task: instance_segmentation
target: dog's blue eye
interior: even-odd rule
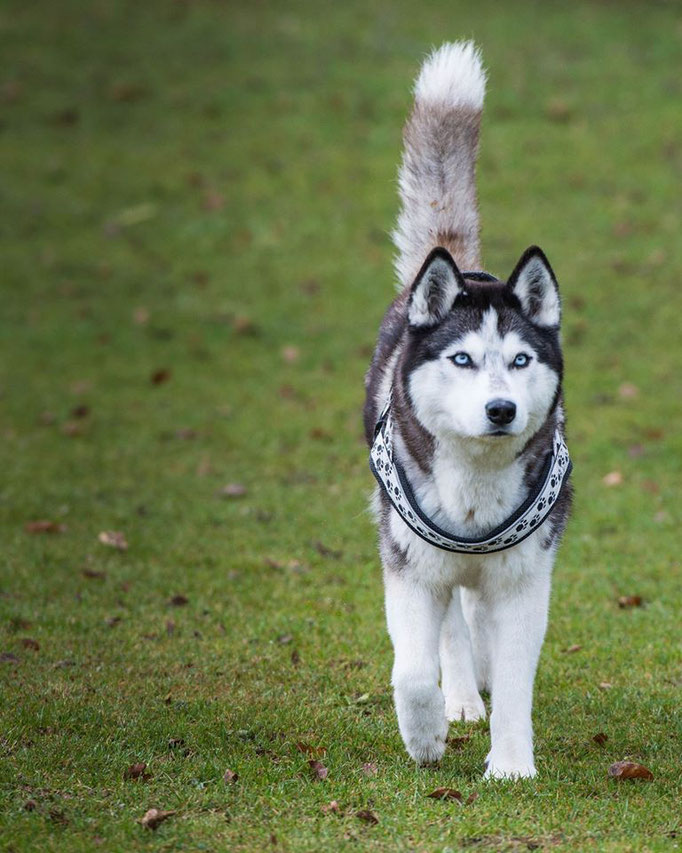
[[[451,357],[451,361],[458,366],[463,367],[469,367],[474,365],[471,358],[467,353],[463,352],[458,352]]]
[[[528,366],[531,360],[530,356],[524,353],[518,353],[513,362],[513,366],[517,368],[522,368]]]

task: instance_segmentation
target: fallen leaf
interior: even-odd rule
[[[326,747],[322,746],[318,746],[316,747],[301,741],[296,743],[296,749],[300,752],[314,758],[320,758],[325,756],[327,751]]]
[[[328,775],[328,769],[319,761],[311,758],[308,762],[309,767],[315,780],[322,781],[326,779]]]
[[[378,772],[378,768],[375,762],[367,762],[362,764],[362,772],[367,776],[375,776]]]
[[[123,551],[127,550],[129,546],[123,533],[119,531],[103,531],[98,534],[99,542],[107,546]]]
[[[619,396],[623,399],[633,399],[637,397],[639,393],[638,387],[633,384],[629,382],[625,382],[620,385],[618,390]]]
[[[185,596],[181,594],[177,594],[172,597],[169,601],[169,605],[179,607],[187,605],[189,603],[189,599]]]
[[[245,486],[239,483],[229,483],[221,488],[218,493],[220,497],[229,498],[236,498],[245,496],[247,494],[247,490]]]
[[[90,412],[90,407],[84,404],[82,404],[77,406],[72,409],[70,414],[72,418],[78,419],[82,419],[88,416]]]
[[[4,652],[0,654],[0,662],[7,662],[18,663],[20,659],[14,654],[10,652]]]
[[[446,740],[449,747],[453,749],[460,749],[471,739],[471,734],[467,734],[462,736],[452,737],[448,736]]]
[[[196,430],[190,427],[182,428],[176,430],[174,434],[176,439],[185,440],[192,440],[196,438],[198,434]]]
[[[135,309],[133,313],[133,323],[136,325],[145,326],[149,322],[150,316],[150,312],[146,307],[140,306]]]
[[[582,646],[578,644],[574,644],[562,650],[564,654],[571,654],[580,651],[582,648]]]
[[[71,420],[64,423],[61,428],[62,432],[66,435],[70,437],[77,437],[83,434],[84,430],[83,425],[77,421]]]
[[[299,348],[295,346],[290,345],[282,348],[281,352],[283,360],[287,363],[292,364],[298,361],[300,356],[300,352]]]
[[[147,773],[147,764],[144,762],[140,762],[131,765],[125,770],[123,776],[124,780],[135,780],[148,781],[151,777],[151,773]]]
[[[216,190],[210,189],[204,193],[202,200],[202,208],[206,211],[216,211],[220,210],[224,207],[225,201],[224,196]]]
[[[643,600],[641,596],[637,595],[629,595],[625,596],[619,596],[618,601],[619,608],[623,609],[637,607],[641,607],[643,604]]]
[[[145,87],[139,83],[125,82],[116,83],[111,86],[110,93],[112,100],[119,102],[132,102],[144,97],[147,91]]]
[[[159,385],[169,380],[171,376],[171,370],[164,368],[155,370],[151,375],[150,378],[151,383],[155,385]]]
[[[327,546],[320,541],[316,541],[312,543],[314,548],[322,557],[329,557],[333,559],[340,559],[343,555],[343,551],[333,549]]]
[[[291,662],[294,666],[298,666],[300,663],[301,659],[298,650],[294,649],[291,654]]]
[[[623,482],[623,477],[621,471],[615,470],[605,475],[602,479],[602,483],[608,487],[613,487],[621,485]]]
[[[52,114],[51,121],[53,124],[66,127],[74,125],[79,121],[80,117],[79,111],[73,107],[67,107]]]
[[[54,669],[62,669],[70,667],[75,666],[75,662],[71,659],[63,659],[54,663],[53,666]]]
[[[341,809],[339,804],[337,800],[332,800],[329,804],[320,806],[322,813],[327,814],[333,813],[336,814],[341,814]]]
[[[223,776],[223,781],[226,783],[235,783],[239,780],[239,775],[235,772],[227,768]]]
[[[150,808],[139,821],[143,827],[154,830],[163,822],[172,816],[177,813],[173,810],[167,811],[160,810],[156,808]]]
[[[439,787],[426,796],[430,798],[440,800],[455,800],[461,803],[463,798],[460,791],[447,787]]]
[[[40,651],[40,644],[36,640],[31,638],[26,637],[21,639],[21,643],[24,648],[30,649],[36,651]]]
[[[104,579],[106,576],[106,572],[87,568],[82,570],[82,574],[85,578],[90,579]]]
[[[290,644],[293,640],[292,635],[288,634],[282,634],[277,637],[276,642],[281,645],[285,645]]]
[[[545,110],[546,115],[549,120],[556,123],[566,123],[571,119],[573,112],[572,107],[564,100],[560,98],[553,98],[547,102]]]
[[[479,797],[479,796],[478,792],[473,792],[467,797],[465,805],[470,805],[474,803]]]
[[[356,813],[356,817],[360,820],[370,825],[376,825],[380,822],[376,814],[369,810],[361,810]]]
[[[604,746],[608,740],[608,736],[603,732],[599,732],[592,737],[592,739],[596,744],[600,746]]]
[[[111,628],[116,627],[122,620],[122,616],[114,616],[106,619],[106,624]]]
[[[243,336],[254,336],[258,335],[259,331],[258,327],[252,318],[245,315],[236,315],[232,322],[232,328],[235,334]]]
[[[613,687],[612,683],[605,681],[599,683],[598,687],[602,690],[609,690]]]
[[[65,525],[49,520],[38,520],[36,521],[27,522],[24,526],[25,531],[32,534],[49,533],[47,534],[62,533],[67,529]]]
[[[638,779],[653,780],[654,776],[652,772],[644,766],[635,762],[625,761],[621,761],[611,765],[608,770],[608,775],[619,780]]]
[[[24,804],[23,808],[27,811],[34,811],[37,807],[37,802],[32,799],[28,799]]]
[[[60,810],[56,809],[51,809],[48,814],[50,820],[55,823],[64,826],[68,825],[69,821],[64,812]]]

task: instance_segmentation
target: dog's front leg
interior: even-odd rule
[[[550,583],[549,571],[530,578],[526,577],[516,590],[508,588],[492,592],[492,600],[488,600],[490,625],[492,680],[492,711],[490,720],[491,748],[487,758],[486,778],[508,778],[531,777],[536,774],[533,752],[533,736],[531,715],[534,677],[547,623]]]
[[[420,764],[436,762],[443,756],[448,727],[443,694],[439,686],[439,637],[449,595],[437,592],[411,578],[409,565],[399,570],[387,569],[385,573],[386,612],[389,633],[394,647],[394,663],[392,676],[395,704],[401,734],[409,755]]]

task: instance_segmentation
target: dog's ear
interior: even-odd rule
[[[557,280],[545,255],[539,247],[531,246],[525,251],[506,284],[520,301],[523,311],[532,322],[540,326],[553,327],[560,326],[560,301]]]
[[[454,260],[447,250],[439,247],[430,253],[412,285],[408,307],[408,320],[411,327],[418,328],[425,328],[434,326],[441,322],[451,309],[458,294],[464,290],[464,280]]]

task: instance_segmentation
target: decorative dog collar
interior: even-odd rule
[[[456,553],[477,554],[493,553],[511,548],[528,537],[543,524],[559,496],[563,485],[572,468],[567,447],[559,430],[554,431],[552,451],[549,452],[537,485],[521,506],[500,525],[480,538],[457,537],[436,525],[419,507],[402,465],[394,456],[393,429],[393,420],[391,412],[391,394],[376,425],[373,444],[370,453],[370,467],[379,484],[395,509],[410,529],[422,539],[440,549]]]

